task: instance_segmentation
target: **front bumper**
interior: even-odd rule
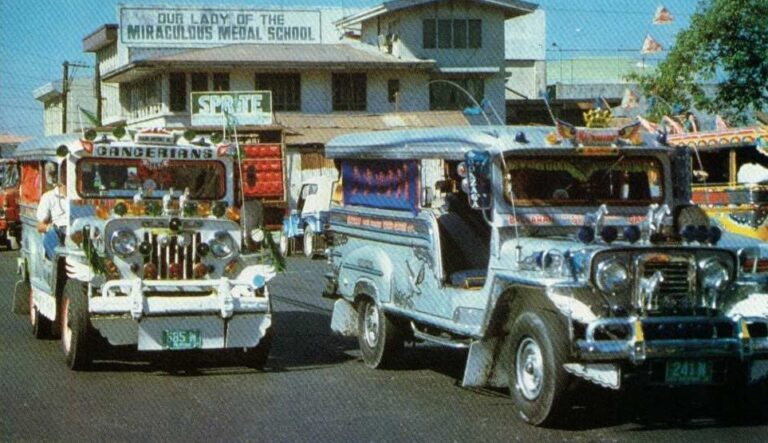
[[[647,360],[656,359],[700,358],[729,358],[741,360],[768,359],[768,319],[744,317],[736,319],[725,317],[660,317],[638,318],[621,318],[599,319],[588,323],[584,338],[575,340],[575,350],[582,361],[590,362],[613,361],[628,361],[635,364],[640,364]]]

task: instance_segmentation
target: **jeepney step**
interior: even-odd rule
[[[468,349],[471,343],[471,339],[466,337],[459,337],[445,332],[443,335],[436,335],[427,331],[424,327],[417,326],[414,322],[411,322],[411,327],[413,332],[414,338],[430,342],[455,349]]]

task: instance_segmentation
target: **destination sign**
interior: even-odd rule
[[[215,157],[213,149],[201,147],[190,148],[182,147],[150,146],[118,145],[112,144],[95,145],[93,153],[95,157],[117,158],[128,159],[133,158],[159,161],[166,160],[209,160]]]

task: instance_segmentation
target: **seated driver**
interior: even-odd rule
[[[38,232],[43,233],[43,244],[46,258],[52,259],[56,247],[63,244],[66,233],[66,229],[68,221],[68,217],[66,197],[67,196],[66,183],[66,169],[62,168],[60,176],[57,177],[55,164],[50,163],[45,166],[46,177],[49,181],[56,184],[52,189],[44,193],[39,202],[36,215]]]

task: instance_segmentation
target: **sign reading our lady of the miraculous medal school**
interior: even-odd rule
[[[226,92],[191,92],[191,102],[192,106],[191,123],[195,126],[220,126],[225,123],[226,113],[236,118],[237,124],[258,125],[272,125],[272,99],[270,91],[228,91]]]
[[[216,7],[173,7],[120,5],[119,10],[121,42],[126,46],[183,47],[218,46],[239,43],[272,44],[313,43],[321,43],[321,11],[299,10],[276,10]]]

